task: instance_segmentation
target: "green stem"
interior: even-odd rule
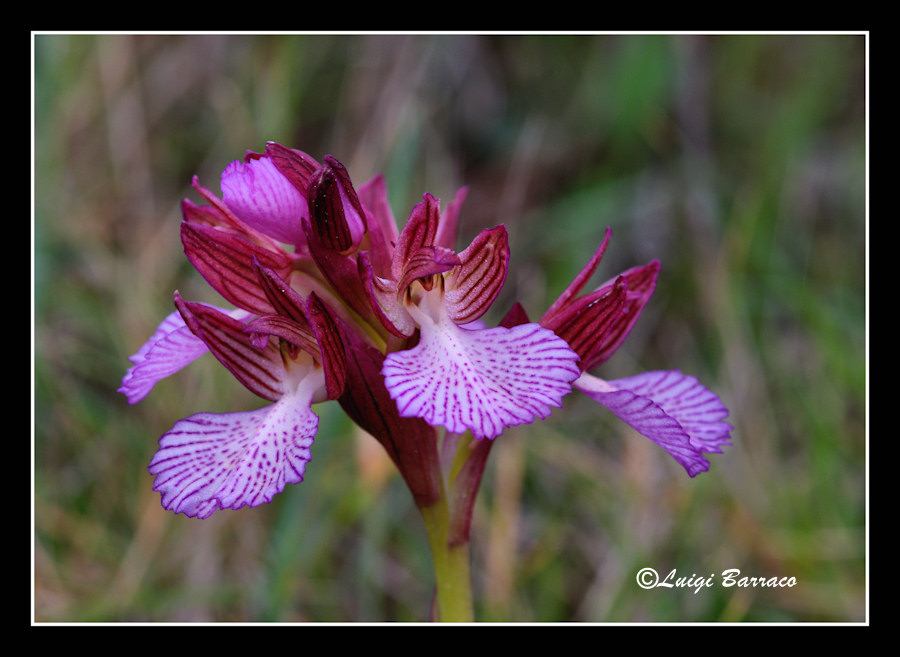
[[[432,505],[420,508],[430,543],[436,581],[437,620],[441,622],[474,622],[474,617],[471,584],[469,542],[450,545],[449,538],[450,516],[445,498]]]

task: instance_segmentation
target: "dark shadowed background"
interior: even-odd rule
[[[221,302],[185,260],[179,238],[180,199],[201,200],[189,186],[192,174],[217,193],[223,166],[269,140],[343,161],[357,185],[382,171],[400,222],[426,190],[448,202],[460,185],[469,185],[459,247],[482,229],[505,223],[513,250],[509,280],[487,319],[497,321],[516,299],[536,318],[581,268],[610,225],[614,236],[595,283],[656,257],[663,263],[657,291],[625,346],[595,374],[610,379],[652,369],[682,369],[721,395],[731,410],[734,444],[693,480],[666,454],[585,397],[572,394],[549,421],[510,430],[497,440],[476,509],[472,548],[478,619],[517,622],[865,621],[866,617],[866,226],[866,35],[571,36],[453,35],[252,36],[248,35],[35,35],[34,40],[35,163],[34,270],[34,620],[59,622],[328,621],[426,621],[433,586],[426,538],[412,500],[373,439],[356,431],[333,402],[315,407],[322,419],[306,479],[263,508],[220,512],[204,522],[162,511],[146,468],[162,432],[193,412],[248,410],[262,405],[209,356],[159,384],[145,401],[131,408],[116,390],[133,354],[171,309],[176,288],[189,300]],[[796,577],[793,589],[640,589],[634,577],[641,567],[707,577],[735,567],[747,575]]]

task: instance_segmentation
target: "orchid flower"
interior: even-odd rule
[[[200,413],[179,421],[160,440],[160,448],[148,467],[157,477],[154,489],[161,493],[162,507],[204,519],[219,508],[253,506],[268,501],[288,483],[301,482],[318,421],[310,409],[313,399],[318,396],[322,378],[308,357],[289,367],[287,362],[280,363],[273,350],[266,350],[264,359],[254,350],[248,354],[245,343],[250,341],[240,320],[215,308],[185,303],[176,297],[179,309],[164,320],[151,338],[132,359],[135,364],[129,370],[120,389],[132,404],[143,399],[158,381],[176,372],[206,352],[213,350],[222,362],[239,373],[242,381],[250,382],[254,391],[278,399],[274,405],[252,412],[221,414]],[[278,430],[289,423],[296,427],[289,435]],[[264,374],[266,384],[259,385],[258,373]],[[205,340],[197,337],[193,331],[210,336]],[[246,362],[240,363],[243,349]]]
[[[336,319],[327,305],[311,290],[306,299],[281,277],[291,278],[298,287],[314,288],[314,277],[294,274],[293,268],[301,256],[284,251],[279,241],[303,245],[302,230],[275,230],[266,220],[281,211],[281,224],[303,221],[295,196],[306,197],[295,187],[287,188],[285,176],[273,169],[270,158],[248,156],[247,163],[231,163],[222,176],[230,203],[219,199],[194,181],[194,186],[211,204],[200,207],[187,200],[183,204],[182,238],[187,256],[210,284],[239,308],[228,312],[211,306],[187,302],[175,295],[177,312],[166,318],[148,342],[138,351],[120,389],[133,404],[143,398],[157,382],[209,351],[250,391],[273,403],[254,411],[220,414],[200,413],[181,420],[160,438],[160,448],[148,466],[165,508],[204,519],[220,508],[239,508],[268,502],[288,484],[302,481],[319,420],[310,405],[340,396],[343,391],[343,350]],[[297,159],[304,164],[312,161],[307,156]],[[247,182],[243,189],[236,177]]]
[[[608,382],[589,373],[619,349],[653,292],[660,263],[633,268],[585,295],[580,293],[599,264],[609,241],[609,233],[586,266],[537,322],[530,322],[519,304],[495,327],[482,321],[506,281],[511,251],[505,226],[482,230],[462,252],[454,250],[464,187],[442,213],[438,199],[426,193],[399,231],[380,175],[356,188],[342,162],[327,154],[320,162],[303,152],[270,142],[263,153],[249,152],[223,169],[220,196],[192,181],[206,205],[183,201],[181,237],[187,259],[233,309],[186,301],[175,291],[175,309],[135,354],[119,388],[131,404],[144,399],[156,385],[209,351],[247,389],[268,403],[257,410],[194,414],[175,423],[162,437],[148,468],[165,509],[195,517],[269,502],[289,484],[302,482],[319,427],[313,404],[336,400],[349,417],[383,445],[411,492],[424,520],[435,567],[437,614],[441,620],[471,620],[472,610],[467,549],[474,501],[493,441],[507,428],[547,418],[573,388],[582,391],[669,452],[693,476],[710,466],[704,455],[728,444],[727,410],[716,395],[680,371],[649,372]]]
[[[404,417],[420,417],[433,426],[442,426],[452,433],[471,431],[476,438],[495,438],[506,428],[547,417],[571,389],[571,382],[578,378],[577,355],[556,334],[533,323],[513,327],[473,328],[473,323],[487,311],[502,287],[507,273],[509,254],[507,234],[503,226],[481,232],[464,251],[458,253],[441,243],[439,203],[427,193],[412,213],[400,236],[391,261],[391,279],[375,277],[372,282],[374,294],[396,332],[410,337],[417,328],[420,336],[415,346],[387,354],[382,371],[386,387]]]
[[[185,302],[176,294],[176,304],[187,325],[248,390],[274,403],[254,411],[221,414],[199,413],[179,421],[160,438],[160,446],[148,469],[156,478],[154,489],[161,493],[163,508],[204,519],[220,508],[239,508],[267,503],[289,483],[301,483],[318,425],[318,416],[310,409],[313,403],[336,397],[342,392],[342,363],[331,356],[339,352],[337,330],[325,306],[313,295],[304,306],[294,292],[287,300],[300,322],[280,315],[260,317],[246,324],[205,305]],[[271,270],[264,272],[276,286],[280,282]]]
[[[581,374],[572,386],[607,408],[637,431],[667,451],[693,477],[710,467],[704,453],[720,453],[723,446],[729,445],[731,426],[722,420],[729,414],[723,402],[695,378],[676,370],[648,372],[608,382],[587,372],[603,364],[619,347],[628,335],[654,290],[659,268],[657,261],[627,271],[588,294],[577,296],[596,269],[608,245],[611,233],[607,228],[606,236],[590,260],[567,288],[541,318],[540,325],[551,329],[568,342],[580,357]]]

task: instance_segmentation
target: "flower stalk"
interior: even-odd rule
[[[420,508],[431,550],[435,581],[435,599],[434,620],[441,622],[474,622],[474,616],[470,566],[469,540],[461,542],[451,540],[451,513],[447,500],[443,498],[430,506]]]

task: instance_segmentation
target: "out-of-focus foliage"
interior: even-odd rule
[[[512,274],[490,318],[497,320],[516,299],[536,318],[563,289],[611,225],[614,237],[596,282],[656,257],[663,263],[658,290],[624,348],[596,373],[609,379],[649,369],[677,368],[700,377],[731,407],[735,446],[711,458],[712,469],[691,481],[669,457],[585,398],[574,395],[549,421],[508,431],[493,449],[473,527],[473,567],[480,620],[527,622],[863,621],[866,613],[866,93],[865,35],[592,36],[360,35],[347,36],[37,35],[35,39],[34,617],[38,621],[418,621],[427,619],[432,584],[427,545],[414,505],[374,440],[357,432],[333,403],[316,407],[323,419],[306,479],[263,508],[221,513],[200,522],[163,511],[146,468],[161,433],[192,412],[246,410],[260,404],[209,357],[160,384],[144,402],[131,408],[115,390],[132,354],[171,309],[175,288],[187,299],[220,302],[184,259],[178,235],[181,198],[199,199],[189,186],[192,174],[215,191],[224,165],[270,140],[344,161],[357,184],[382,171],[401,222],[426,190],[448,201],[460,185],[471,186],[463,215],[463,240],[502,221],[510,229]],[[640,589],[634,577],[643,566],[684,576],[716,574],[717,585],[707,589]],[[749,575],[797,577],[793,589],[723,589],[718,574],[731,567]]]

